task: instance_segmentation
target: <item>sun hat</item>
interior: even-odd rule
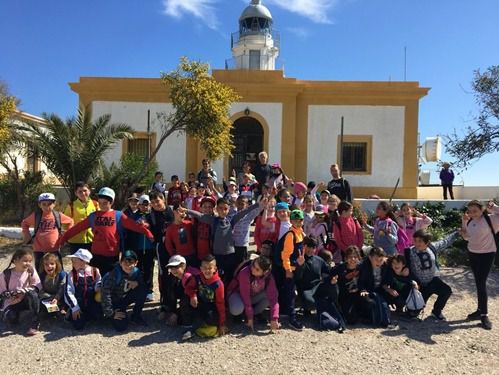
[[[74,253],[74,254],[66,256],[69,258],[77,258],[87,263],[91,263],[90,262],[93,257],[89,250],[81,248]]]

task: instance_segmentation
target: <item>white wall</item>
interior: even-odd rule
[[[117,123],[122,122],[129,125],[136,131],[147,132],[147,111],[150,110],[151,114],[151,132],[156,132],[158,142],[161,132],[155,113],[164,112],[168,112],[172,110],[172,105],[168,103],[152,103],[95,101],[92,105],[92,113],[93,119],[105,114],[111,114],[111,123]],[[165,180],[169,181],[169,176],[176,173],[181,179],[185,178],[186,158],[185,154],[186,146],[186,136],[174,133],[165,141],[156,157],[160,169],[165,175]],[[115,148],[106,154],[105,159],[107,165],[114,161],[117,162],[121,158],[122,152],[122,145],[120,142]]]
[[[459,200],[463,200],[470,201],[468,200],[478,199],[484,201],[491,199],[499,199],[499,186],[453,186],[453,191],[455,199]],[[443,191],[441,186],[425,186],[421,187],[418,187],[418,199],[441,200],[443,197]]]
[[[312,105],[308,109],[307,180],[326,181],[332,179],[329,170],[331,164],[338,162],[337,155],[338,136],[341,131],[341,116],[344,116],[344,135],[372,135],[372,175],[352,175],[344,174],[352,186],[394,187],[398,177],[402,177],[403,172],[404,136],[404,116],[405,108],[396,106],[356,106]]]

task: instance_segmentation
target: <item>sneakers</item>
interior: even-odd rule
[[[132,315],[131,319],[131,323],[132,322],[140,326],[148,326],[147,322],[141,317],[143,316],[137,315]]]
[[[181,338],[182,341],[187,341],[189,340],[194,336],[191,330],[187,330],[186,333],[185,331]]]
[[[480,310],[476,310],[476,311],[472,313],[467,316],[467,320],[480,320],[481,318],[481,314]]]
[[[481,323],[481,327],[486,330],[491,330],[492,328],[492,324],[487,315],[483,315],[480,317]]]
[[[26,333],[26,336],[34,336],[39,333],[39,324],[37,321],[36,323],[32,323],[32,324]]]
[[[301,322],[295,318],[291,318],[289,321],[289,325],[293,330],[300,331],[303,329],[303,323]]]
[[[148,293],[146,296],[146,302],[153,302],[154,300],[154,294],[152,293]]]
[[[434,311],[432,311],[431,316],[433,318],[438,321],[446,321],[446,319],[444,315],[443,316],[442,312],[438,313],[438,314]]]

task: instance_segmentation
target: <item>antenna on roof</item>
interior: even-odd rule
[[[407,48],[408,47],[404,46],[404,81],[406,81],[407,71]]]

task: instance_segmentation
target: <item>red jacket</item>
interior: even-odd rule
[[[351,217],[346,218],[339,216],[337,223],[333,223],[333,237],[339,249],[343,252],[351,245],[355,245],[361,250],[364,242],[364,238],[363,234],[362,229],[359,222]]]
[[[165,247],[169,255],[171,256],[176,254],[184,256],[189,256],[195,254],[195,248],[193,238],[192,229],[193,225],[191,221],[187,220],[183,220],[181,224],[171,223],[167,228],[165,234],[165,242],[164,240]]]
[[[93,232],[94,233],[91,251],[93,255],[111,256],[115,256],[119,255],[120,249],[120,236],[117,229],[114,210],[104,212],[102,211],[96,211],[95,214]],[[153,239],[152,233],[148,230],[146,226],[142,224],[137,224],[134,220],[129,218],[123,213],[121,215],[121,222],[123,227],[132,231],[141,233],[145,235],[151,240]],[[89,218],[88,217],[83,220],[65,232],[63,236],[58,241],[57,246],[64,244],[70,238],[84,230],[90,228]]]
[[[223,326],[225,323],[225,296],[224,285],[217,272],[208,281],[201,272],[201,274],[192,276],[186,283],[184,289],[186,295],[190,298],[197,296],[199,303],[209,304],[214,303],[216,306],[217,311],[219,315],[219,326]],[[207,289],[211,289],[208,292]]]

